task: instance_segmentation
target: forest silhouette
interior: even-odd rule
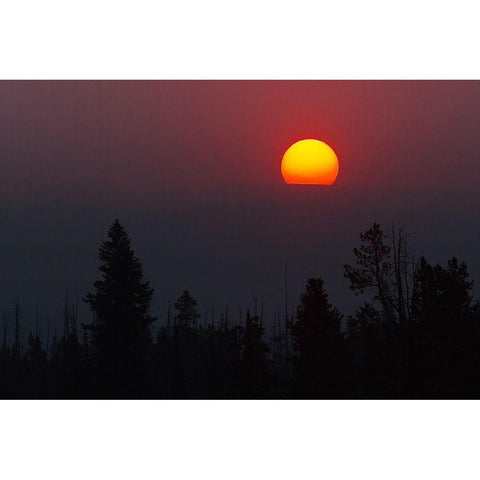
[[[245,321],[233,321],[227,309],[216,324],[199,315],[196,299],[185,289],[160,323],[149,311],[154,290],[144,277],[142,263],[133,250],[130,237],[116,219],[99,251],[101,277],[83,299],[91,309],[92,317],[89,324],[77,324],[77,306],[65,298],[63,334],[55,334],[44,343],[38,331],[29,333],[25,345],[21,339],[21,305],[17,299],[13,317],[4,320],[0,358],[0,397],[18,399],[438,399],[480,398],[480,307],[471,294],[473,284],[465,264],[452,257],[445,266],[430,264],[424,256],[416,257],[402,228],[392,227],[388,234],[376,223],[360,235],[360,245],[353,250],[355,263],[343,266],[343,274],[350,284],[350,288],[363,302],[348,319],[329,300],[323,280],[319,278],[308,278],[294,315],[279,322],[272,338],[266,339],[264,311],[246,310]]]

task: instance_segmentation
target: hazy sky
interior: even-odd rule
[[[32,320],[36,303],[43,317],[60,318],[66,289],[82,298],[99,275],[97,252],[113,219],[118,217],[132,237],[133,246],[144,263],[145,274],[155,287],[154,313],[161,317],[186,287],[199,299],[202,315],[214,305],[217,314],[228,304],[233,315],[251,305],[254,295],[271,312],[278,301],[283,313],[284,264],[288,262],[290,303],[296,301],[308,276],[323,276],[332,301],[348,314],[357,303],[342,275],[342,264],[350,262],[360,233],[376,221],[388,227],[394,220],[405,225],[419,254],[423,251],[431,262],[444,262],[453,254],[466,261],[480,297],[480,222],[480,82],[421,81],[299,81],[19,82],[4,82],[0,82],[0,312],[10,314],[17,294],[23,302],[26,321]],[[327,142],[336,152],[341,166],[334,187],[285,185],[280,172],[281,155],[294,141],[314,137]],[[87,306],[82,307],[83,319],[88,320]]]

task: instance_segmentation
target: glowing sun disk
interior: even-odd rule
[[[323,142],[315,139],[305,139],[295,143],[287,149],[282,159],[281,170],[284,179],[287,184],[303,184],[332,185],[335,181],[337,177],[339,168],[338,159],[333,149]]]

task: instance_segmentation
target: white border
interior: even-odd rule
[[[480,426],[477,402],[424,401],[192,401],[118,401],[18,402],[4,401],[2,405],[0,447],[2,454],[2,470],[6,478],[93,479],[117,478],[220,479],[308,479],[329,478],[379,479],[472,478],[478,473],[476,436]]]
[[[375,1],[320,1],[266,2],[247,0],[233,4],[223,1],[132,2],[87,0],[81,1],[2,1],[0,8],[0,79],[307,79],[393,78],[476,79],[480,77],[478,16],[469,2]],[[1,472],[7,478],[91,479],[96,478],[206,478],[210,479],[281,478],[369,478],[466,478],[478,471],[475,440],[478,430],[478,402],[34,402],[3,402],[0,416]]]
[[[283,1],[246,0],[234,3],[217,0],[163,2],[139,0],[135,2],[88,0],[74,3],[61,0],[4,0],[0,7],[0,43],[1,47],[0,78],[20,79],[327,79],[480,79],[480,66],[477,60],[480,31],[474,2],[458,0],[454,3],[413,0],[391,3],[383,0]]]

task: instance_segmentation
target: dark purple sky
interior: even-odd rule
[[[155,290],[154,311],[162,317],[169,302],[173,302],[186,287],[200,300],[202,316],[214,303],[217,313],[228,304],[233,314],[250,305],[255,295],[272,311],[277,302],[283,308],[283,264],[289,263],[290,300],[296,300],[308,276],[324,276],[332,301],[348,314],[356,304],[342,276],[342,264],[352,261],[352,248],[357,245],[359,233],[376,221],[388,226],[393,220],[405,225],[419,254],[423,251],[431,262],[443,262],[453,254],[466,261],[474,280],[480,280],[480,221],[480,82],[460,81],[301,81],[19,82],[0,82],[0,311],[8,314],[17,295],[24,299],[25,317],[32,318],[35,302],[44,316],[59,317],[66,288],[82,297],[97,277],[97,249],[114,217],[118,217],[128,230]],[[280,162],[285,149],[295,141],[307,137],[325,140],[336,152],[341,166],[337,182],[333,187],[285,185],[280,175]],[[85,306],[82,315],[89,316]]]

